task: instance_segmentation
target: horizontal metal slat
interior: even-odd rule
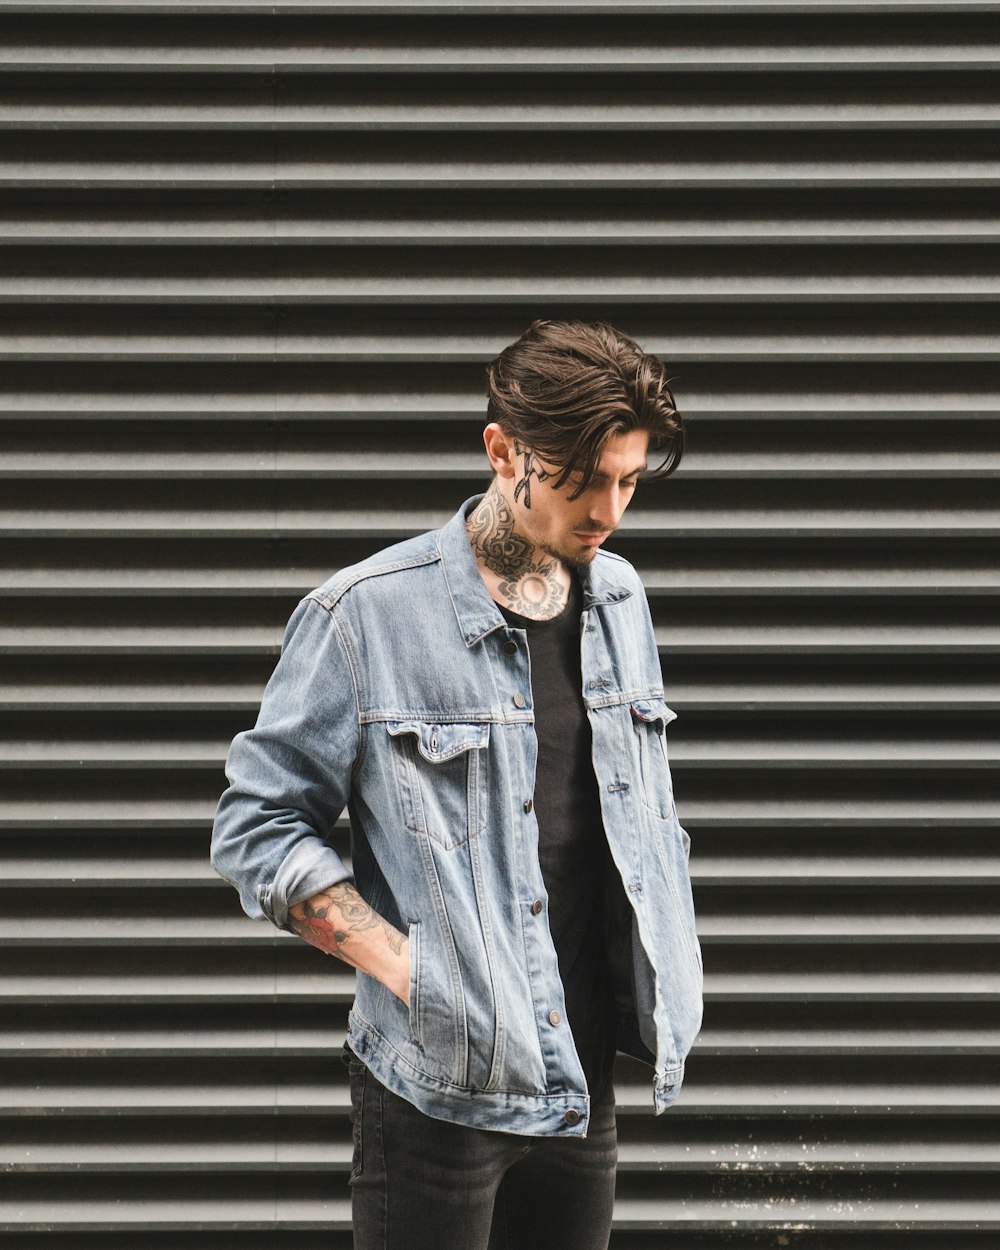
[[[845,1231],[896,1235],[902,1230],[932,1233],[968,1229],[973,1235],[1000,1228],[1000,1207],[992,1203],[973,1206],[962,1198],[953,1201],[915,1200],[908,1207],[896,1197],[859,1201],[850,1196],[839,1202],[797,1197],[786,1199],[761,1196],[757,1205],[742,1196],[730,1202],[683,1200],[667,1203],[650,1198],[647,1202],[616,1200],[614,1229],[660,1236],[664,1228],[689,1234],[713,1230],[730,1235],[735,1221],[744,1233],[757,1229],[784,1236],[787,1230],[826,1233]],[[86,1232],[98,1224],[110,1234],[128,1232],[145,1235],[166,1230],[178,1232],[191,1228],[226,1230],[267,1230],[272,1237],[287,1229],[300,1237],[304,1230],[325,1234],[350,1233],[349,1199],[253,1196],[201,1202],[181,1196],[172,1201],[145,1200],[131,1204],[115,1194],[102,1201],[95,1197],[53,1207],[49,1199],[18,1203],[16,1222],[12,1222],[10,1205],[0,1203],[0,1230],[13,1227],[25,1233],[57,1229],[64,1233]]]
[[[858,128],[829,131],[819,154],[808,130],[776,128],[757,132],[751,145],[736,131],[678,129],[662,156],[641,131],[529,131],[512,118],[519,137],[516,146],[484,143],[488,125],[471,132],[430,133],[406,145],[406,159],[401,159],[400,134],[375,130],[338,133],[331,131],[164,131],[152,146],[148,131],[121,129],[87,131],[64,128],[0,134],[0,186],[10,189],[82,190],[185,189],[208,190],[412,190],[448,187],[454,192],[492,189],[569,191],[603,187],[728,189],[859,188],[869,195],[877,189],[914,187],[925,197],[933,188],[988,188],[1000,182],[991,133],[973,127],[928,133],[926,128],[877,130],[862,125],[863,147],[859,147]]]
[[[944,200],[932,209],[898,204],[887,217],[850,204],[826,205],[822,216],[816,206],[805,207],[793,217],[764,213],[734,203],[725,212],[706,204],[697,217],[681,209],[578,206],[563,204],[548,214],[512,201],[501,212],[487,203],[478,209],[439,203],[432,214],[414,204],[405,213],[382,200],[354,213],[331,204],[323,213],[273,204],[268,213],[247,205],[175,205],[170,214],[157,205],[120,204],[112,212],[100,203],[77,205],[46,204],[30,214],[15,205],[0,209],[0,239],[6,246],[142,247],[155,250],[194,246],[218,248],[222,256],[232,247],[345,246],[399,247],[430,246],[580,246],[614,249],[624,244],[648,246],[811,246],[891,244],[992,244],[1000,235],[1000,218],[982,209]]]
[[[161,76],[138,79],[132,87],[103,78],[99,94],[86,76],[41,97],[36,82],[20,92],[10,76],[0,107],[0,130],[28,134],[59,128],[78,132],[215,133],[221,136],[262,131],[333,134],[422,134],[519,131],[529,133],[721,133],[812,132],[920,133],[995,131],[1000,123],[1000,103],[988,89],[930,82],[918,66],[919,85],[876,87],[852,77],[838,88],[834,99],[812,87],[762,86],[754,77],[741,81],[728,69],[714,90],[697,80],[680,88],[675,67],[667,85],[655,90],[634,86],[623,103],[593,90],[507,84],[505,91],[480,84],[464,100],[447,91],[373,89],[371,80],[354,92],[286,78],[275,92],[267,78],[243,84],[199,74],[196,98],[191,99],[190,80],[169,87]],[[995,56],[983,60],[982,70],[994,70],[1000,59]],[[549,67],[542,64],[537,72],[549,79]]]
[[[0,358],[6,361],[93,362],[176,364],[247,362],[355,364],[365,362],[386,365],[405,362],[422,365],[448,363],[481,365],[503,347],[481,335],[425,320],[414,322],[406,333],[387,319],[365,332],[367,310],[359,311],[350,326],[310,318],[312,325],[295,322],[309,315],[305,308],[275,310],[274,314],[255,314],[248,308],[233,309],[225,324],[202,308],[185,317],[169,316],[167,308],[142,308],[123,321],[124,308],[102,311],[99,324],[79,312],[65,310],[42,319],[36,308],[16,319],[0,318]],[[699,308],[667,333],[660,329],[646,336],[648,348],[670,359],[676,369],[695,363],[813,363],[824,366],[844,360],[878,363],[994,362],[998,353],[990,310],[975,313],[942,305],[933,320],[910,321],[916,314],[878,315],[844,305],[831,306],[815,318],[790,317],[787,309],[774,309],[757,321],[739,323],[721,308],[713,318]],[[482,317],[482,305],[468,309],[470,321]]]
[[[281,6],[262,21],[251,16],[253,6],[229,5],[193,11],[189,5],[175,6],[169,25],[146,7],[142,21],[135,21],[135,6],[114,5],[115,20],[100,22],[99,35],[87,21],[72,24],[72,35],[26,15],[34,6],[10,5],[22,20],[10,21],[4,70],[121,72],[307,72],[317,71],[435,73],[485,71],[516,73],[543,66],[561,72],[679,70],[683,72],[805,70],[813,72],[923,69],[976,70],[996,58],[988,20],[961,19],[970,6],[947,4],[947,22],[940,6],[923,5],[929,16],[900,24],[884,16],[896,6],[875,4],[850,6],[855,20],[834,27],[820,15],[839,6],[793,5],[646,5],[641,46],[624,34],[606,6],[507,5],[478,12],[467,5],[450,6],[395,6],[390,23],[386,6],[300,6],[286,22],[273,20]],[[516,26],[521,39],[512,38],[511,16],[528,17]],[[724,24],[712,19],[724,10],[728,19]],[[401,20],[409,12],[417,21]]]
[[[768,273],[744,255],[691,272],[698,260],[662,260],[662,273],[605,264],[603,253],[586,261],[579,276],[570,262],[559,267],[522,251],[497,273],[472,264],[464,275],[453,259],[434,268],[432,256],[422,273],[411,263],[406,274],[390,273],[387,263],[311,259],[309,274],[295,273],[307,264],[300,254],[266,263],[257,257],[227,272],[197,274],[189,259],[175,258],[172,275],[157,274],[141,255],[116,266],[114,274],[93,263],[96,253],[86,253],[87,265],[66,261],[58,278],[31,269],[51,268],[51,259],[20,264],[13,275],[0,277],[0,303],[9,308],[39,305],[120,307],[135,304],[149,307],[279,304],[285,306],[331,303],[340,308],[375,305],[451,306],[456,303],[536,304],[556,307],[567,302],[631,304],[784,304],[803,301],[819,308],[863,301],[867,305],[946,304],[950,306],[991,302],[1000,290],[1000,274],[993,262],[995,250],[970,249],[965,262],[935,265],[931,258],[894,256],[883,246],[880,261],[869,261],[856,252],[840,259],[839,271],[800,248],[801,265],[784,264],[779,272]]]
[[[703,16],[709,14],[730,17],[737,13],[771,16],[775,14],[941,14],[943,4],[947,13],[995,13],[995,0],[622,0],[622,4],[602,0],[523,0],[502,5],[505,16],[582,16],[594,14],[679,15]],[[273,4],[258,0],[221,0],[224,14],[269,16],[289,14],[344,16],[467,16],[470,11],[467,0],[305,0],[274,0]],[[89,17],[138,14],[201,15],[216,17],[220,14],[220,0],[15,0],[8,0],[7,11],[14,14],[57,14]]]

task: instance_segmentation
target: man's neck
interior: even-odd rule
[[[571,575],[561,561],[540,550],[516,531],[513,511],[494,480],[481,502],[467,518],[466,527],[480,573],[494,600],[518,614],[537,620],[549,619],[559,614],[567,605]]]

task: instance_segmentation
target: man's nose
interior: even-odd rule
[[[591,508],[591,519],[609,531],[617,527],[623,510],[619,488],[617,484],[599,493]]]

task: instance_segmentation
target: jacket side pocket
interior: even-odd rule
[[[408,924],[409,954],[409,1002],[408,1009],[410,1040],[418,1046],[422,1044],[419,1024],[420,1016],[419,965],[420,943],[420,926],[418,921],[410,920]]]

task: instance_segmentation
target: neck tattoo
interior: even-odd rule
[[[529,541],[514,532],[514,519],[511,509],[494,482],[478,506],[467,519],[467,529],[476,560],[499,578],[497,591],[506,607],[515,612],[533,619],[548,619],[558,614],[565,607],[568,597],[568,589],[560,583],[558,560],[540,554]]]

